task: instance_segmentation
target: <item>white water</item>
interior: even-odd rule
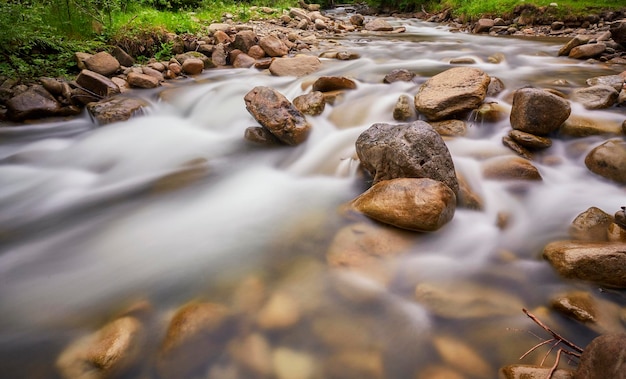
[[[47,335],[95,327],[93,321],[132,298],[150,298],[158,309],[179,305],[213,285],[217,278],[235,281],[248,272],[271,270],[293,246],[283,246],[285,251],[274,251],[279,242],[312,221],[327,228],[339,223],[337,207],[358,195],[362,189],[354,159],[354,142],[360,133],[375,122],[393,122],[391,111],[400,94],[414,95],[423,80],[450,67],[449,60],[456,57],[474,57],[476,66],[505,82],[506,91],[492,100],[509,107],[507,96],[516,89],[528,85],[543,87],[560,78],[581,86],[586,78],[620,72],[620,68],[555,58],[560,43],[456,34],[418,21],[391,20],[408,28],[404,35],[355,35],[339,39],[344,48],[362,55],[355,61],[324,60],[322,70],[304,78],[280,78],[255,70],[214,70],[160,94],[152,92],[150,114],[121,123],[98,127],[85,117],[71,121],[0,129],[0,206],[0,353],[34,349],[27,341],[47,341]],[[404,258],[403,268],[411,278],[390,288],[377,288],[404,317],[406,343],[421,346],[410,334],[438,333],[438,323],[403,291],[421,280],[460,283],[494,274],[516,277],[498,284],[533,307],[543,304],[555,290],[571,285],[558,279],[539,255],[546,242],[567,237],[567,228],[574,217],[592,205],[611,213],[625,205],[625,189],[590,173],[582,163],[587,152],[605,139],[598,137],[559,141],[534,163],[544,180],[520,186],[482,179],[479,165],[488,157],[514,154],[500,143],[509,128],[508,119],[495,124],[472,123],[467,136],[446,140],[456,166],[484,201],[484,211],[458,209],[453,220],[438,232],[417,237],[415,251]],[[306,143],[297,147],[266,148],[254,146],[243,140],[244,129],[257,124],[244,108],[243,96],[256,85],[272,86],[291,99],[311,89],[301,84],[329,74],[354,78],[359,86],[319,116],[308,118],[314,129]],[[192,160],[200,170],[198,181],[169,192],[154,191],[157,180],[184,169]],[[416,83],[382,84],[383,75],[399,67],[419,72]],[[622,108],[590,112],[574,105],[573,113],[620,123],[626,115]],[[509,226],[503,230],[495,225],[500,211],[510,215]],[[306,226],[299,239],[317,238],[316,230]],[[503,63],[488,63],[488,57],[498,52],[505,56]],[[506,263],[499,259],[503,251],[512,252],[516,259]],[[462,324],[449,326],[463,335],[469,333]],[[544,165],[544,157],[558,157],[558,164]],[[380,318],[379,327],[399,320]],[[374,285],[359,277],[353,285]]]

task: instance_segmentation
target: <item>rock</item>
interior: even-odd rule
[[[259,312],[256,318],[256,323],[262,330],[281,330],[291,328],[299,322],[301,317],[301,311],[297,302],[293,297],[286,293],[280,292],[275,292],[268,300]]]
[[[289,16],[299,20],[307,20],[305,21],[311,22],[312,21],[305,10],[300,8],[291,8],[289,11]]]
[[[591,293],[584,291],[571,291],[566,293],[557,295],[551,299],[550,303],[553,308],[565,316],[570,318],[583,324],[599,334],[621,332],[626,332],[626,328],[623,325],[620,319],[621,307],[613,302],[599,298],[594,298]]]
[[[383,19],[377,18],[374,19],[364,24],[364,29],[368,30],[369,31],[382,31],[384,32],[389,31],[393,31],[394,29],[392,25]]]
[[[462,372],[474,377],[483,378],[492,378],[494,375],[490,366],[474,349],[463,342],[451,336],[438,336],[433,338],[433,344],[443,361]]]
[[[622,227],[615,223],[611,223],[608,228],[607,233],[607,235],[608,241],[613,242],[626,242],[626,228]]]
[[[363,15],[357,13],[350,16],[350,20],[349,18],[351,24],[358,27],[363,26],[365,19]]]
[[[585,59],[597,57],[605,51],[607,47],[604,43],[598,43],[594,44],[588,44],[582,45],[575,47],[569,52],[568,57],[575,59]]]
[[[442,136],[452,137],[459,136],[463,136],[467,134],[467,122],[460,120],[446,120],[442,121],[428,122],[433,128],[436,132]]]
[[[403,81],[408,82],[412,81],[415,77],[417,73],[404,69],[396,69],[386,74],[383,80],[384,83],[392,83],[398,81]]]
[[[110,54],[104,51],[95,54],[90,57],[84,61],[84,63],[87,69],[97,73],[105,76],[109,76],[113,74],[119,70],[120,64],[117,59]]]
[[[494,20],[486,18],[481,18],[475,24],[473,29],[473,33],[477,34],[484,33],[488,33],[489,31],[495,24]]]
[[[548,244],[543,251],[543,255],[560,275],[568,279],[573,279],[591,282],[603,286],[618,288],[626,288],[626,243],[608,243],[573,241],[557,241]]]
[[[75,80],[78,85],[101,98],[109,97],[120,93],[120,89],[115,83],[105,76],[89,70],[82,70]]]
[[[501,79],[495,77],[491,77],[489,85],[487,91],[487,96],[492,97],[494,97],[498,95],[503,92],[506,87],[504,83],[503,83]]]
[[[131,56],[119,46],[115,46],[112,51],[111,54],[119,63],[120,65],[128,67],[133,66],[135,62],[133,57]]]
[[[551,369],[539,366],[525,365],[518,365],[507,365],[500,369],[499,374],[501,379],[546,379]],[[552,374],[551,379],[572,379],[574,373],[571,371],[562,369],[558,369]]]
[[[97,331],[75,341],[65,348],[56,361],[56,368],[63,379],[94,379],[120,377],[128,372],[139,360],[145,339],[144,329],[140,321],[133,317],[121,317],[109,323]]]
[[[520,180],[541,181],[542,177],[536,167],[528,160],[520,157],[504,156],[487,159],[483,164],[482,170],[484,178],[488,179],[505,180]]]
[[[576,47],[587,44],[592,38],[591,36],[587,35],[577,35],[569,41],[559,50],[558,55],[561,56],[566,56],[570,54],[571,50],[575,48]]]
[[[608,85],[614,88],[618,92],[622,90],[625,82],[625,78],[619,75],[607,75],[605,76],[594,77],[586,80],[587,85],[591,86],[600,85]]]
[[[265,337],[258,333],[253,333],[240,340],[233,341],[229,346],[229,350],[235,361],[241,366],[253,374],[264,377],[272,375],[271,352],[271,346]]]
[[[186,60],[191,59],[200,59],[204,64],[204,69],[214,68],[215,64],[211,60],[209,57],[201,53],[194,51],[189,51],[182,54],[178,54],[174,57],[176,61],[183,65]]]
[[[204,67],[204,63],[201,59],[195,58],[191,58],[184,60],[182,63],[182,72],[189,75],[195,75],[199,74],[203,71]]]
[[[140,73],[132,72],[127,75],[127,80],[130,86],[136,88],[141,88],[145,89],[154,88],[158,87],[160,83],[158,79],[152,76]]]
[[[285,347],[279,347],[272,352],[272,365],[277,379],[313,379],[313,375],[315,370],[316,364],[314,359],[311,355],[293,350]]]
[[[490,80],[489,76],[481,70],[475,68],[461,67],[456,67],[447,70],[432,77],[423,83],[415,97],[415,103],[416,109],[430,120],[440,120],[454,115],[472,110],[476,108],[484,101]]]
[[[575,218],[569,228],[569,234],[572,239],[582,241],[595,241],[600,242],[607,241],[607,233],[608,227],[613,221],[613,217],[600,209],[596,207],[590,207]]]
[[[314,91],[307,94],[301,95],[293,99],[293,103],[296,108],[301,112],[306,115],[316,116],[322,114],[325,108],[325,102],[324,95],[319,91]]]
[[[238,68],[248,68],[253,67],[257,60],[245,53],[239,53],[233,61],[233,67]]]
[[[231,44],[232,49],[238,49],[245,53],[247,53],[251,46],[256,45],[258,41],[257,35],[254,31],[250,30],[244,30],[240,31],[235,35],[234,40]]]
[[[622,207],[622,209],[616,212],[614,216],[615,222],[616,224],[622,228],[626,229],[626,207]]]
[[[244,100],[248,111],[262,126],[266,128],[275,136],[284,143],[291,145],[297,145],[305,141],[309,133],[311,128],[310,124],[306,121],[305,116],[299,111],[281,94],[277,91],[268,87],[257,86],[245,95]]]
[[[56,79],[43,77],[39,79],[39,80],[46,91],[51,95],[55,97],[62,96],[66,90],[64,84],[65,82],[60,81]]]
[[[611,38],[617,43],[623,46],[624,47],[626,47],[626,22],[622,21],[616,23],[610,27]]]
[[[524,88],[515,91],[511,109],[510,120],[513,129],[532,134],[542,136],[546,135],[558,129],[563,122],[571,115],[571,108],[568,101],[547,91],[533,88]]]
[[[407,95],[401,95],[395,105],[393,111],[393,116],[394,120],[399,121],[407,121],[411,119],[415,116],[415,111],[413,106],[411,97]]]
[[[7,110],[7,114],[10,119],[14,121],[23,121],[29,119],[35,119],[45,117],[57,116],[61,110],[61,104],[42,86],[38,85],[30,88],[26,91],[11,98],[6,102]]]
[[[247,55],[248,55],[256,60],[263,58],[267,56],[266,53],[261,46],[257,45],[253,45],[249,50]]]
[[[272,75],[279,76],[292,76],[301,77],[312,73],[320,69],[321,65],[321,61],[317,57],[304,55],[297,55],[299,56],[284,58],[277,58],[273,60],[269,68]]]
[[[455,370],[446,366],[440,366],[430,365],[424,369],[420,370],[415,379],[465,379],[466,377],[459,373]]]
[[[619,183],[626,183],[626,141],[619,139],[611,139],[592,149],[585,158],[585,165],[590,171],[596,174]]]
[[[363,167],[372,175],[374,184],[380,181],[398,178],[428,178],[443,182],[456,194],[458,193],[458,184],[452,159],[447,147],[439,134],[427,123],[423,121],[416,121],[410,124],[400,124],[396,125],[381,123],[374,124],[360,135],[355,143],[357,154]]]
[[[460,57],[456,58],[451,58],[449,61],[450,64],[463,65],[468,65],[475,64],[477,63],[475,59],[471,57]]]
[[[98,102],[88,103],[87,108],[91,116],[101,125],[109,124],[115,122],[128,120],[130,117],[143,113],[143,108],[149,105],[145,100],[139,98],[121,97],[115,97]]]
[[[459,189],[459,193],[457,197],[457,205],[465,208],[477,210],[484,210],[484,202],[480,195],[475,192],[467,181],[463,175],[458,175]]]
[[[626,379],[626,361],[623,354],[626,350],[626,334],[622,333],[611,333],[602,335],[593,339],[584,349],[577,369],[574,375],[574,379],[605,379],[609,378],[616,379]]]
[[[501,106],[497,103],[493,102],[488,102],[480,105],[474,112],[474,116],[476,121],[483,123],[484,122],[489,122],[493,123],[498,122],[505,119],[508,115],[508,111]]]
[[[325,76],[317,79],[313,84],[312,90],[315,91],[325,92],[329,92],[339,90],[343,90],[347,89],[349,90],[356,89],[356,84],[353,80],[343,77],[329,77]]]
[[[161,63],[156,63],[152,65],[159,68],[162,68],[162,70],[158,70],[154,68],[147,66],[142,67],[142,73],[146,75],[150,76],[156,79],[159,83],[164,81],[164,77],[162,73],[163,70],[164,72],[164,67]]]
[[[225,45],[221,43],[217,45],[216,45],[212,53],[211,58],[212,62],[217,66],[226,66],[228,63],[228,56]]]
[[[332,354],[323,364],[325,378],[345,379],[352,378],[375,379],[384,379],[383,358],[381,353],[377,351],[363,350],[345,350]]]
[[[289,49],[286,44],[277,37],[273,35],[269,35],[260,39],[258,44],[268,56],[273,57],[280,57],[289,54]]]
[[[352,205],[356,210],[377,221],[404,229],[416,231],[435,231],[439,229],[453,218],[456,206],[456,197],[453,191],[444,183],[428,178],[398,178],[378,182],[365,192],[352,201]]]
[[[609,85],[597,85],[590,87],[577,89],[572,92],[571,97],[572,100],[580,103],[587,109],[604,109],[612,106],[618,101],[619,92]]]
[[[526,148],[533,149],[544,149],[548,148],[552,145],[552,141],[550,138],[537,136],[533,134],[528,133],[518,130],[511,130],[508,135],[515,141],[521,145]]]
[[[522,301],[508,293],[494,288],[468,283],[434,283],[422,282],[415,287],[415,299],[437,316],[454,319],[472,319],[507,316],[512,316],[518,314],[523,305]]]
[[[190,303],[180,308],[175,314],[170,322],[164,339],[160,347],[156,361],[156,368],[161,378],[184,378],[209,363],[222,354],[225,342],[223,334],[228,333],[230,314],[227,308],[219,304],[211,303]]]
[[[84,62],[92,56],[93,55],[88,53],[82,52],[76,52],[74,55],[75,60],[77,64],[77,67],[81,70],[87,69],[87,68]]]
[[[573,137],[585,137],[595,135],[620,135],[624,134],[621,126],[619,123],[608,120],[598,120],[580,116],[572,115],[559,127],[559,134],[564,136]]]

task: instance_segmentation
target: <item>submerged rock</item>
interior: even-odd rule
[[[528,160],[520,157],[508,156],[504,156],[502,157],[496,157],[486,160],[483,164],[482,168],[483,176],[488,179],[507,180],[522,180],[541,181],[542,178],[537,168]]]
[[[97,102],[88,104],[87,108],[92,117],[101,125],[107,124],[115,122],[128,120],[132,116],[140,114],[143,112],[143,108],[148,106],[148,104],[145,100],[138,98],[116,97]]]

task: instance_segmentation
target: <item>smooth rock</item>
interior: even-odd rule
[[[58,115],[61,110],[61,104],[42,86],[34,86],[26,91],[10,98],[6,103],[7,109],[7,114],[10,119],[14,121],[23,121],[29,119],[34,119]]]
[[[277,37],[273,35],[269,35],[261,38],[258,44],[269,57],[279,57],[289,54],[289,49],[283,41]]]
[[[513,129],[536,135],[543,136],[557,130],[560,126],[571,114],[571,108],[568,101],[545,90],[532,88],[524,88],[515,91],[510,116],[510,122]]]
[[[133,66],[135,62],[134,58],[131,56],[124,50],[120,47],[119,46],[115,46],[112,51],[111,54],[119,63],[121,65],[127,67]]]
[[[84,61],[86,68],[92,71],[105,76],[109,76],[117,72],[120,68],[120,64],[117,59],[107,52],[99,52],[93,55]]]
[[[533,154],[530,150],[523,146],[509,135],[507,135],[502,138],[502,142],[504,146],[508,147],[510,149],[519,156],[525,159],[529,160],[533,160]]]
[[[512,130],[508,133],[510,137],[525,148],[534,149],[544,149],[548,148],[552,145],[552,141],[550,138],[538,136],[518,130]]]
[[[572,92],[571,97],[572,101],[580,102],[587,109],[604,109],[613,106],[617,101],[619,96],[619,92],[609,85],[601,85],[603,84],[590,87],[576,89]]]
[[[247,93],[244,98],[247,110],[262,126],[266,128],[275,136],[284,143],[291,145],[298,145],[306,140],[310,131],[311,125],[306,120],[304,115],[293,106],[282,94],[275,90],[268,87],[261,86],[257,86]]]
[[[594,135],[620,135],[624,134],[621,125],[616,122],[605,120],[598,120],[582,116],[572,115],[559,127],[559,134],[563,136],[574,137],[586,137]]]
[[[607,213],[596,207],[590,207],[585,211],[578,215],[572,222],[569,229],[569,234],[572,239],[583,241],[593,241],[602,242],[607,241],[607,231],[609,226],[613,221],[613,217]]]
[[[623,46],[624,47],[626,47],[626,21],[625,23],[624,19],[613,24],[610,28],[611,38],[617,43]]]
[[[127,80],[130,86],[136,88],[141,88],[145,89],[154,88],[158,87],[160,83],[158,79],[152,76],[145,74],[132,72],[127,75]]]
[[[546,379],[551,369],[549,368],[538,366],[512,364],[514,365],[507,365],[500,369],[499,374],[499,379]],[[561,369],[557,369],[550,378],[553,379],[572,379],[574,374],[572,371]]]
[[[389,31],[393,31],[394,29],[392,25],[388,22],[380,18],[377,18],[365,23],[363,27],[367,30],[370,31],[382,31],[384,32]]]
[[[585,159],[585,165],[591,172],[616,182],[621,183],[626,183],[626,142],[622,139],[611,139],[593,148],[587,155]]]
[[[435,131],[443,137],[448,137],[463,136],[467,134],[467,124],[465,121],[452,119],[452,120],[437,121],[433,121],[429,122]]]
[[[626,334],[622,333],[613,333],[611,334],[605,334],[595,338],[584,348],[578,367],[574,375],[574,379],[626,379],[626,360],[624,357],[626,350]]]
[[[605,51],[607,47],[604,43],[598,43],[594,44],[586,44],[578,46],[572,48],[568,55],[569,58],[578,59],[585,59],[597,57]]]
[[[450,336],[437,336],[433,338],[433,344],[443,361],[462,372],[478,378],[490,378],[495,374],[489,364],[472,348],[460,340]]]
[[[607,237],[608,241],[613,242],[626,242],[626,228],[625,228],[621,226],[616,223],[611,223],[608,228],[607,231]]]
[[[182,63],[182,69],[183,73],[190,75],[195,75],[199,74],[203,71],[204,67],[204,63],[201,59],[195,58],[191,58],[184,60]]]
[[[399,121],[407,121],[415,117],[415,112],[411,97],[407,95],[401,95],[398,99],[394,107],[393,112],[393,116],[394,120]]]
[[[316,364],[314,359],[311,355],[288,348],[284,347],[279,347],[272,352],[272,365],[277,379],[312,379],[314,374]]]
[[[435,231],[439,229],[453,218],[456,206],[456,196],[450,188],[442,182],[427,178],[399,178],[395,179],[379,181],[352,202],[352,206],[360,212],[375,220],[404,229],[416,231]]]
[[[269,68],[272,75],[279,76],[290,76],[301,77],[313,73],[321,68],[321,61],[316,56],[299,55],[294,57],[278,58],[273,60]]]
[[[251,30],[242,30],[235,35],[234,40],[231,44],[231,48],[240,50],[245,53],[247,53],[251,46],[256,45],[258,41],[258,38],[255,32]]]
[[[357,88],[356,83],[352,80],[348,78],[344,77],[331,77],[325,76],[319,78],[314,82],[312,87],[312,91],[328,92],[340,90],[351,90]]]
[[[619,75],[608,75],[604,76],[600,76],[591,78],[586,80],[587,85],[591,86],[600,85],[608,85],[614,88],[618,92],[622,90],[625,82],[625,78]]]
[[[415,72],[405,69],[395,69],[384,76],[383,81],[385,83],[392,83],[397,81],[401,81],[410,82],[415,78],[416,74]]]
[[[384,180],[399,178],[429,178],[443,182],[451,188],[455,194],[458,193],[458,184],[452,159],[449,151],[440,135],[427,123],[423,121],[416,121],[410,124],[401,124],[395,125],[382,123],[374,124],[360,135],[355,143],[357,154],[363,167],[372,175],[374,183]]]
[[[323,94],[319,91],[314,91],[312,92],[298,96],[293,99],[293,105],[301,112],[306,115],[317,116],[324,112],[326,102]]]
[[[484,33],[488,33],[491,28],[495,25],[495,23],[493,19],[485,18],[480,18],[476,23],[473,28],[472,32],[476,34]]]
[[[363,350],[347,350],[332,354],[324,363],[324,378],[346,379],[351,378],[374,379],[384,379],[383,362],[383,358],[381,353],[377,351]]]
[[[110,79],[98,73],[88,70],[82,70],[76,78],[76,82],[78,85],[100,97],[105,98],[120,93],[119,87]]]
[[[245,53],[239,53],[233,61],[233,67],[236,68],[248,68],[252,67],[256,63],[256,59]]]
[[[536,167],[528,160],[520,157],[506,156],[491,158],[485,161],[482,166],[483,175],[486,179],[507,180],[522,180],[541,181],[542,177]]]
[[[301,317],[301,312],[298,303],[293,297],[286,293],[276,292],[269,298],[267,302],[260,310],[257,316],[256,321],[257,325],[264,330],[278,330],[287,329],[297,324]]]
[[[248,55],[256,60],[261,59],[267,56],[268,56],[261,46],[257,45],[255,45],[249,48],[247,55]]]
[[[571,291],[566,293],[556,295],[550,301],[552,308],[564,315],[581,323],[597,333],[601,334],[605,333],[626,332],[626,328],[622,323],[620,319],[621,307],[617,304],[601,298],[594,298],[590,292],[582,291]]]
[[[432,77],[423,83],[415,97],[415,103],[416,109],[430,120],[439,120],[444,119],[456,114],[466,112],[478,108],[485,98],[488,86],[490,82],[490,77],[481,70],[475,68],[461,67],[456,67],[447,70]]]
[[[109,124],[114,122],[125,121],[132,117],[143,113],[143,108],[149,105],[145,100],[139,98],[121,97],[115,97],[98,102],[88,103],[87,108],[91,116],[101,125]]]
[[[618,288],[626,288],[626,243],[608,243],[573,241],[556,241],[548,244],[543,251],[543,256],[563,278],[591,282],[603,286]]]

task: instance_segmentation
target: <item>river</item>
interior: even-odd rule
[[[624,189],[588,171],[583,162],[587,152],[606,138],[596,136],[574,139],[554,138],[553,146],[533,161],[544,181],[527,183],[483,179],[480,167],[485,158],[513,154],[500,142],[510,128],[508,119],[491,123],[469,118],[467,135],[445,139],[456,166],[485,204],[481,211],[458,208],[452,221],[436,233],[414,233],[409,251],[395,258],[390,281],[385,284],[358,274],[337,273],[326,264],[325,254],[336,233],[348,223],[338,209],[363,191],[365,185],[356,167],[354,143],[359,134],[376,122],[394,122],[391,111],[400,94],[414,96],[423,81],[451,66],[451,58],[472,57],[474,66],[503,81],[506,90],[489,99],[508,110],[512,91],[525,86],[550,87],[567,93],[591,77],[621,73],[625,67],[579,61],[556,56],[564,41],[482,36],[451,32],[448,28],[414,20],[388,19],[393,25],[407,27],[404,34],[349,34],[337,37],[338,48],[360,54],[360,59],[345,61],[324,58],[321,70],[303,78],[275,77],[253,68],[205,70],[200,76],[141,93],[151,104],[146,115],[108,126],[96,126],[86,114],[74,119],[0,128],[0,378],[55,378],[54,360],[69,342],[102,326],[124,307],[138,299],[149,301],[155,319],[166,320],[172,311],[194,298],[229,304],[241,283],[259,277],[268,292],[281,290],[296,299],[301,315],[297,323],[282,331],[260,332],[273,348],[285,347],[307,356],[317,368],[307,378],[321,378],[328,361],[337,351],[319,329],[346,331],[348,341],[338,343],[343,348],[380,357],[385,378],[413,378],[430,365],[453,370],[465,378],[495,377],[500,366],[513,363],[535,344],[549,337],[523,314],[520,307],[541,311],[546,323],[583,347],[596,333],[549,310],[550,298],[564,290],[583,289],[624,306],[624,294],[601,293],[595,286],[560,279],[540,256],[546,242],[568,238],[568,226],[577,215],[593,205],[611,214],[625,204]],[[291,100],[311,88],[306,86],[319,76],[345,76],[356,80],[357,90],[348,91],[319,116],[307,118],[314,128],[307,142],[297,147],[259,147],[243,139],[244,129],[257,124],[245,109],[244,94],[259,85],[275,88]],[[414,299],[416,285],[433,282],[452,294],[465,294],[474,287],[503,313],[488,307],[484,316],[449,315],[443,317]],[[572,114],[621,123],[626,117],[625,108],[591,111],[572,103]],[[383,84],[382,78],[393,69],[409,69],[419,74],[414,81]],[[376,305],[364,305],[349,295],[338,296],[335,286],[348,287],[347,292],[376,294]],[[469,353],[443,353],[445,343],[469,347]],[[508,214],[508,224],[503,229],[496,224],[500,214]],[[545,351],[520,362],[538,364]],[[487,366],[477,371],[471,368],[474,358]],[[488,62],[497,53],[501,58],[499,63]],[[231,365],[227,352],[220,362]],[[226,340],[245,332],[236,329]],[[148,366],[150,353],[141,361]],[[554,352],[545,365],[553,363]]]

